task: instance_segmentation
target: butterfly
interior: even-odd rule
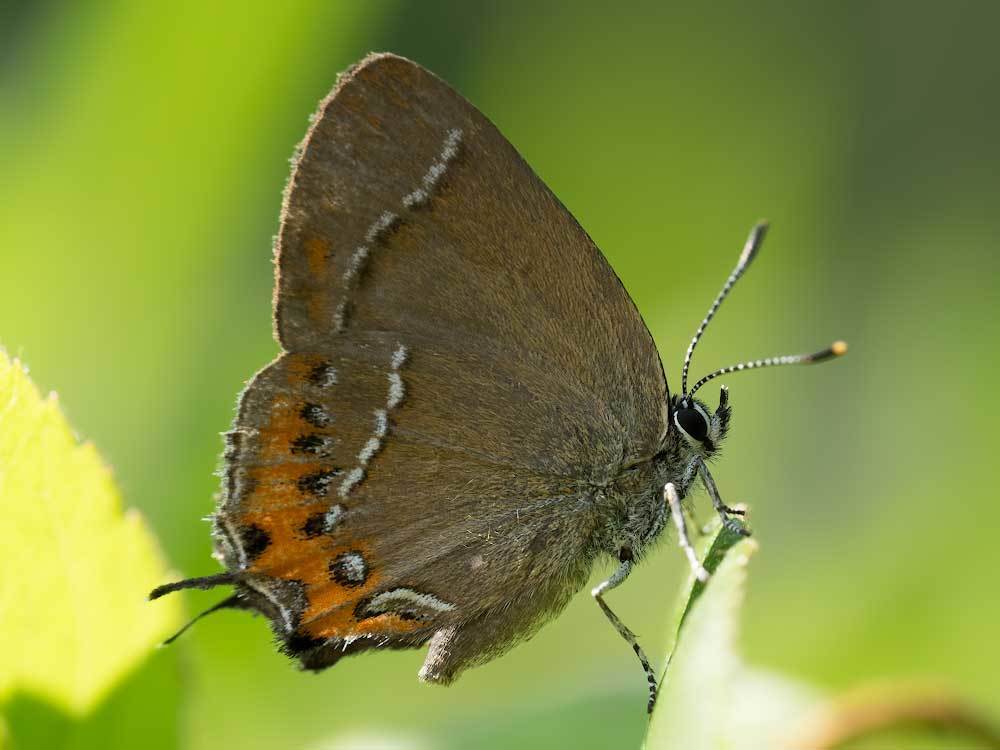
[[[707,577],[688,540],[681,502],[699,481],[726,523],[742,529],[735,511],[724,504],[707,468],[730,428],[731,407],[724,387],[715,410],[694,395],[705,383],[729,371],[823,361],[846,350],[841,342],[814,354],[758,360],[715,371],[688,388],[688,369],[695,346],[722,300],[753,259],[767,227],[755,227],[733,272],[699,328],[684,359],[681,393],[671,395],[652,336],[619,279],[591,239],[491,122],[463,97],[417,64],[392,54],[374,54],[347,71],[321,105],[296,156],[284,197],[276,246],[275,334],[282,353],[248,382],[226,441],[223,488],[213,519],[215,554],[226,572],[159,586],[150,598],[182,589],[231,585],[235,592],[210,610],[241,608],[266,615],[283,651],[311,671],[329,668],[348,655],[372,649],[429,647],[419,677],[447,685],[468,668],[498,657],[560,612],[587,581],[596,562],[611,557],[619,567],[592,595],[641,660],[654,702],[656,678],[638,642],[605,602],[606,593],[623,582],[667,524],[673,523],[696,576]]]

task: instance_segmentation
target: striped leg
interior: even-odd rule
[[[647,708],[648,712],[651,712],[655,703],[657,691],[657,681],[651,665],[633,633],[623,623],[604,601],[603,595],[607,592],[621,584],[628,576],[633,566],[632,560],[627,559],[622,561],[619,567],[611,577],[593,589],[591,593],[606,616],[624,640],[629,643],[638,658],[647,677],[649,693]]]
[[[716,484],[704,461],[698,459],[697,464],[697,470],[717,512],[725,527],[743,536],[750,536],[750,532],[737,517],[732,519],[731,515],[742,516],[746,514],[743,510],[727,506],[722,500]]]

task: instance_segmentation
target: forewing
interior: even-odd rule
[[[279,339],[289,351],[323,351],[346,330],[391,331],[428,342],[452,344],[484,371],[471,375],[488,381],[491,367],[502,362],[529,386],[540,397],[547,397],[548,384],[562,378],[576,398],[560,402],[563,411],[580,411],[587,430],[587,447],[565,446],[562,433],[545,442],[518,439],[517,460],[526,467],[564,453],[565,470],[577,473],[655,449],[665,428],[666,386],[656,349],[632,301],[596,246],[490,121],[444,83],[409,60],[387,55],[371,57],[343,77],[323,106],[306,139],[287,192],[279,241],[276,322]],[[451,427],[466,446],[487,443],[500,434],[466,422]],[[505,438],[515,439],[524,423],[517,415],[509,425]],[[497,412],[518,415],[519,401],[498,405]]]

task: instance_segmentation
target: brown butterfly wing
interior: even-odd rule
[[[616,477],[624,465],[653,455],[666,429],[667,388],[655,347],[631,300],[595,245],[491,123],[462,97],[418,65],[391,55],[371,56],[344,75],[319,111],[287,188],[277,254],[276,334],[286,353],[255,377],[244,393],[227,455],[227,486],[215,521],[220,552],[229,569],[241,571],[243,596],[271,618],[290,651],[317,669],[360,647],[418,645],[437,633],[422,676],[447,682],[464,666],[492,657],[563,606],[589,573],[600,514],[594,489]]]

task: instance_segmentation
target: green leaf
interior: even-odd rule
[[[144,600],[148,589],[168,576],[156,543],[137,511],[122,511],[120,496],[111,475],[92,444],[77,442],[59,408],[54,394],[43,399],[21,365],[0,351],[0,517],[6,532],[0,569],[0,701],[7,701],[16,691],[35,695],[74,717],[91,711],[112,688],[150,654],[150,649],[179,624],[180,601],[151,606]]]
[[[748,565],[757,543],[718,527],[708,539],[704,565],[713,575],[705,585],[690,578],[678,608],[677,631],[645,742],[647,750],[678,748],[753,750],[775,747],[788,727],[816,699],[813,692],[788,680],[750,669],[743,663],[736,649],[740,609],[744,598]]]
[[[141,737],[141,750],[174,750],[181,746],[179,714],[181,697],[175,649],[162,649],[119,682],[90,713],[82,717],[69,715],[38,696],[21,691],[12,696],[3,706],[4,718],[7,724],[9,746],[13,748],[44,748],[48,750],[84,750],[90,748],[105,750],[135,750]],[[0,748],[5,746],[0,738]]]

